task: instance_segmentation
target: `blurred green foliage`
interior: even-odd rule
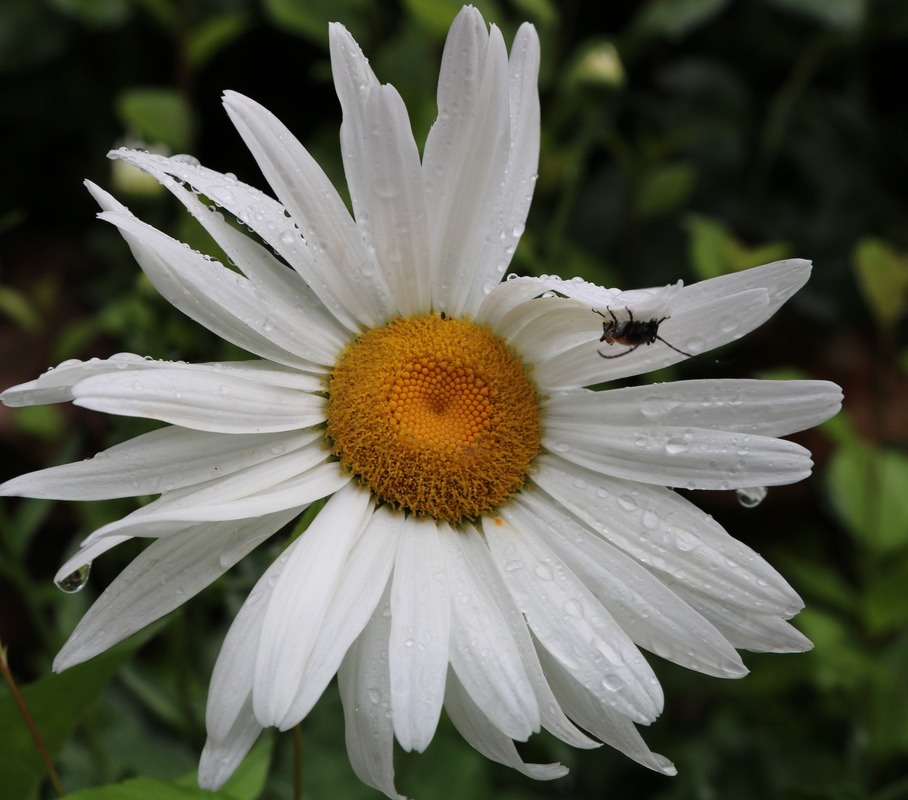
[[[908,357],[904,338],[908,282],[908,109],[901,97],[908,59],[908,4],[901,0],[656,0],[610,3],[503,0],[475,4],[510,37],[525,18],[535,23],[542,39],[543,148],[536,197],[513,270],[557,274],[631,287],[705,278],[791,255],[815,260],[814,279],[772,322],[737,345],[723,374],[748,376],[769,368],[841,382],[847,395],[844,415],[800,439],[815,452],[820,476],[799,486],[772,491],[761,507],[745,511],[720,494],[693,498],[788,575],[808,605],[796,622],[816,644],[810,655],[747,655],[752,674],[745,681],[722,683],[657,662],[667,699],[665,717],[645,734],[652,747],[677,762],[678,778],[655,776],[610,751],[572,751],[543,735],[522,748],[528,759],[565,762],[573,772],[554,784],[536,784],[476,756],[446,724],[424,756],[398,755],[399,786],[415,798],[631,797],[676,800],[793,798],[908,799]],[[263,186],[253,162],[217,104],[222,89],[237,89],[262,102],[288,123],[344,192],[327,46],[327,22],[339,20],[357,36],[380,79],[400,89],[421,143],[434,117],[435,81],[443,40],[460,0],[194,0],[5,0],[0,5],[0,134],[5,158],[0,191],[0,386],[27,381],[55,362],[128,351],[166,358],[213,360],[241,355],[171,309],[141,275],[115,231],[96,222],[82,178],[113,189],[139,216],[203,250],[206,242],[165,193],[110,164],[105,153],[121,143],[197,155],[204,164]],[[208,797],[194,788],[193,770],[204,739],[205,686],[225,629],[281,540],[264,547],[146,637],[59,676],[48,675],[53,655],[97,594],[137,551],[128,545],[98,561],[85,591],[65,596],[52,585],[53,571],[80,538],[131,508],[129,501],[64,505],[24,499],[0,505],[0,634],[70,795],[81,800]],[[137,420],[105,418],[66,406],[0,412],[3,477],[85,456],[145,429]],[[302,726],[302,778],[307,797],[376,797],[355,780],[345,758],[340,700],[331,688]],[[266,736],[219,797],[243,799],[292,797],[294,736]],[[9,697],[0,693],[0,791],[14,800],[52,796]],[[715,377],[715,366],[690,361],[673,375]]]

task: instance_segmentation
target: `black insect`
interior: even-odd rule
[[[607,355],[599,351],[600,356],[607,359],[611,359],[625,356],[637,349],[642,345],[651,345],[658,340],[677,352],[688,357],[695,358],[696,356],[681,350],[668,342],[658,334],[660,324],[670,318],[667,316],[660,319],[640,320],[635,320],[630,308],[625,308],[629,318],[625,321],[619,321],[612,310],[606,307],[610,319],[603,313],[595,309],[593,311],[604,318],[602,335],[599,340],[610,345],[617,344],[627,345],[628,349],[613,355]]]

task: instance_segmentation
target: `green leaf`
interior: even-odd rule
[[[647,35],[660,35],[675,39],[680,39],[707,23],[720,13],[728,4],[728,0],[650,0],[638,15],[634,23],[634,28],[637,33]]]
[[[904,314],[908,305],[908,255],[898,253],[885,242],[872,238],[865,238],[858,242],[854,256],[855,273],[862,292],[879,326],[885,330],[891,329]]]
[[[62,673],[49,675],[22,689],[21,692],[51,757],[60,749],[87,707],[91,705],[122,663],[144,640],[139,638],[128,646],[117,648]],[[33,796],[38,786],[45,777],[45,768],[35,748],[34,742],[10,694],[5,690],[0,698],[0,729],[3,733],[3,757],[0,761],[0,785],[5,796],[12,798],[28,798]]]
[[[794,12],[810,18],[827,26],[847,30],[855,30],[863,24],[867,11],[867,0],[767,0],[773,5],[785,10]]]
[[[215,800],[219,798],[229,798],[229,796],[220,792],[214,793],[196,788],[184,787],[167,782],[150,778],[142,777],[116,784],[83,790],[66,795],[67,800]]]
[[[246,15],[240,14],[223,14],[211,18],[198,25],[191,33],[189,38],[188,49],[190,60],[198,69],[206,64],[223,49],[244,33],[249,28],[249,21]]]
[[[139,136],[149,144],[164,143],[177,153],[190,149],[193,128],[192,113],[186,101],[177,90],[165,88],[137,88],[123,91],[117,99],[117,111],[122,122],[129,131]]]
[[[693,190],[696,180],[696,172],[690,164],[681,162],[660,165],[646,175],[640,187],[637,197],[637,212],[644,217],[652,217],[672,212],[685,203]]]
[[[231,777],[217,794],[206,793],[206,797],[227,798],[234,800],[257,800],[264,790],[274,751],[274,737],[266,733],[251,750]],[[177,782],[180,787],[196,788],[198,784],[197,772],[193,772]]]
[[[839,448],[829,464],[827,479],[832,503],[856,539],[872,552],[881,554],[888,553],[908,545],[908,483],[908,457],[898,451],[876,449],[865,443],[858,442]]]
[[[50,4],[61,12],[73,17],[90,26],[113,26],[124,22],[128,17],[132,9],[131,0],[50,0]]]
[[[688,214],[683,221],[690,234],[689,247],[689,259],[694,270],[700,279],[706,279],[742,270],[788,257],[791,247],[785,242],[768,243],[755,246],[748,246],[738,240],[725,224],[718,220],[698,214]]]
[[[464,5],[463,0],[404,0],[404,4],[409,14],[421,24],[437,36],[444,37],[453,21]],[[487,23],[501,20],[502,16],[498,5],[490,0],[479,0],[473,4],[480,11]],[[539,11],[544,12],[544,4],[536,3]]]
[[[277,27],[308,39],[321,46],[327,48],[328,38],[328,22],[340,21],[357,40],[363,40],[368,31],[364,12],[367,5],[366,0],[290,0],[265,0],[264,9],[271,22]]]

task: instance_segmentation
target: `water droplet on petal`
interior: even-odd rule
[[[754,487],[750,488],[745,488],[737,489],[736,493],[739,504],[746,508],[753,508],[757,506],[764,500],[767,495],[768,491],[766,487]]]
[[[89,562],[70,574],[60,579],[55,582],[58,588],[67,593],[74,593],[80,591],[87,583],[90,571],[91,563]]]

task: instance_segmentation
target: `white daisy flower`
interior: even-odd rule
[[[736,650],[801,651],[811,645],[786,621],[803,606],[798,596],[766,562],[671,488],[743,490],[798,481],[811,471],[809,452],[779,437],[820,423],[840,407],[839,387],[820,381],[697,380],[593,392],[584,387],[656,369],[737,339],[769,318],[808,278],[809,263],[794,259],[695,284],[626,292],[551,277],[501,280],[522,232],[533,190],[539,146],[538,40],[532,25],[519,28],[509,59],[500,31],[469,6],[459,13],[448,36],[439,79],[438,113],[421,161],[400,95],[377,80],[355,41],[340,24],[330,28],[331,61],[343,113],[341,141],[353,215],[308,152],[270,113],[246,97],[227,92],[224,106],[279,199],[187,159],[119,149],[112,156],[141,168],[168,188],[223,248],[229,266],[196,252],[141,221],[100,187],[89,185],[105,219],[120,230],[149,279],[176,308],[257,358],[230,363],[167,363],[130,355],[65,364],[1,396],[11,406],[68,401],[98,411],[160,420],[168,425],[80,462],[23,475],[0,486],[3,495],[88,500],[159,494],[159,498],[89,536],[57,577],[74,589],[95,557],[135,536],[152,540],[88,611],[54,662],[58,671],[91,658],[185,602],[316,501],[329,498],[306,531],[286,548],[253,589],[227,635],[212,677],[199,782],[210,789],[222,786],[265,726],[288,729],[304,718],[337,673],[352,766],[361,780],[394,798],[393,739],[406,750],[422,751],[433,737],[442,707],[467,741],[484,755],[540,780],[564,775],[561,764],[525,764],[514,745],[543,728],[577,748],[607,743],[645,766],[671,775],[673,764],[648,749],[634,725],[652,723],[664,705],[660,685],[640,648],[711,676],[738,677],[747,672]],[[254,236],[228,223],[212,203],[237,218]]]

